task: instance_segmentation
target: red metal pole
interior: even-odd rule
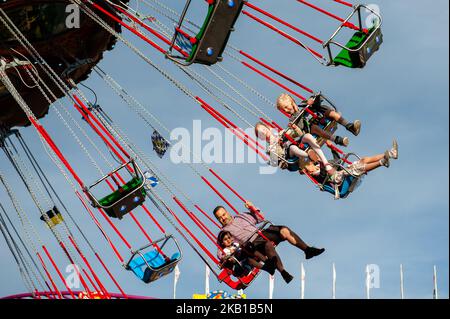
[[[238,210],[220,193],[206,178],[202,176],[201,178],[225,203],[238,215],[240,214]]]
[[[44,270],[52,285],[55,292],[56,292],[60,299],[62,298],[62,294],[61,293],[58,289],[51,275],[48,270],[46,265],[45,265],[44,261],[39,252],[37,252],[38,259],[40,260],[41,264],[42,265]],[[53,291],[52,292],[53,294]]]
[[[178,222],[189,234],[196,242],[202,249],[211,259],[214,263],[219,264],[219,260],[207,249],[206,248],[193,234],[171,210],[172,215],[176,218]],[[173,197],[173,199],[183,210],[183,211],[187,212],[187,208],[179,201],[177,197]]]
[[[75,179],[82,188],[84,188],[84,184],[60,151],[49,135],[43,127],[43,126],[39,124],[31,117],[28,117],[30,121],[40,134],[46,141],[58,157],[70,172]]]
[[[142,207],[147,214],[157,226],[160,230],[162,233],[166,233],[165,229],[162,227],[151,213],[148,208],[144,205],[142,205]]]
[[[194,207],[198,210],[206,217],[216,226],[219,228],[222,228],[219,224],[212,219],[208,214],[197,205],[194,205]]]
[[[275,122],[273,120],[272,124],[280,131],[284,129],[283,128]]]
[[[275,129],[275,126],[274,125],[263,118],[260,118],[261,123],[262,122],[267,126],[272,129]]]
[[[311,89],[302,84],[295,80],[280,72],[266,64],[247,53],[241,50],[238,52],[253,61],[267,69],[281,77],[290,82],[303,89],[312,94],[315,92]]]
[[[323,9],[304,0],[297,0],[297,1],[306,5],[328,16],[341,22],[344,26],[352,29],[358,31],[360,30],[357,26],[352,23],[348,22],[345,22],[345,19],[341,18],[338,16],[327,11]]]
[[[121,263],[125,262],[115,246],[105,232],[103,231],[101,226],[98,220],[93,213],[82,197],[79,192],[76,192],[77,197],[79,198],[83,205],[90,215],[94,222],[97,226],[102,232],[102,233],[105,237],[116,255]],[[100,209],[101,213],[104,213],[101,211]],[[106,219],[105,215],[103,215]]]
[[[192,211],[190,211],[190,215],[192,219],[199,223],[201,229],[213,243],[214,244],[219,248],[220,248],[217,244],[217,239],[216,241],[215,235],[211,230],[207,228],[205,224],[201,221],[199,217],[195,215]]]
[[[85,256],[82,252],[78,245],[76,243],[74,239],[70,236],[69,235],[69,239],[73,246],[76,250],[82,259],[85,264],[88,268],[93,276],[99,287],[106,295],[109,295],[108,291],[104,288],[104,286],[100,280],[90,264]]]
[[[254,5],[249,2],[244,3],[249,7],[261,13],[278,22],[309,38],[321,44],[325,42],[320,39],[296,27],[289,23],[258,7]]]
[[[340,154],[346,154],[343,151],[333,144],[331,143],[326,143],[327,146],[331,149],[339,153]],[[350,165],[353,163],[345,159],[343,159],[344,162]]]
[[[49,253],[45,246],[42,246],[43,249],[50,261],[60,278],[68,290],[71,295],[73,299],[75,299],[75,295],[72,292],[70,288],[67,284],[65,279],[60,271],[52,257]]]
[[[345,1],[339,0],[332,0],[338,3],[342,4],[349,7],[353,8],[353,5],[352,4]]]
[[[243,202],[246,203],[247,201],[233,188],[220,176],[213,170],[211,169],[208,170],[220,181],[231,191]]]
[[[111,140],[120,150],[127,158],[130,158],[130,156],[123,148],[118,142],[104,126],[92,113],[80,99],[75,95],[74,96],[74,97],[78,104],[78,108],[77,109],[81,107],[85,114],[88,118],[93,120],[99,127]],[[126,161],[122,158],[124,157],[120,157],[121,159],[125,164]],[[83,115],[82,111],[80,113]],[[113,150],[112,146],[111,149]],[[91,126],[93,126],[92,123]]]
[[[86,290],[86,292],[89,294],[87,295],[91,295],[91,292],[86,282],[83,277],[82,277],[77,265],[76,264],[70,255],[63,242],[61,241],[59,241],[59,243],[61,247],[71,263],[71,264],[75,266],[75,271],[81,283]]]
[[[111,273],[109,269],[106,266],[103,261],[96,252],[95,255],[104,268],[108,275],[114,283],[116,286],[120,291],[124,297],[128,299],[127,295],[125,293],[114,277]]]
[[[254,20],[278,33],[289,40],[302,47],[303,48],[308,50],[317,57],[323,59],[323,56],[319,53],[307,46],[302,43],[297,39],[283,31],[266,22],[259,18],[253,15],[246,11],[242,11],[242,13],[248,16]]]
[[[303,100],[305,100],[305,97],[294,91],[276,80],[272,78],[256,68],[252,66],[246,62],[242,62],[242,64],[265,78],[275,84],[294,95]]]
[[[171,45],[171,41],[169,40],[158,32],[154,30],[140,20],[136,18],[131,14],[119,7],[115,7],[117,9],[131,19],[136,23],[137,23],[143,27],[148,31],[154,35],[165,43],[169,45]],[[186,57],[189,57],[189,54],[182,50],[179,46],[175,45],[174,48],[176,50]]]
[[[312,177],[307,170],[303,170],[303,171],[307,176],[315,185],[319,185],[319,182]]]
[[[133,28],[129,26],[125,23],[119,18],[112,14],[95,3],[92,2],[91,5],[115,21],[123,26],[149,44],[162,53],[165,54],[166,52],[165,50],[154,42],[149,39]]]
[[[244,136],[258,147],[263,150],[265,150],[265,148],[247,134],[235,124],[224,116],[224,115],[211,106],[206,103],[205,101],[198,97],[196,97],[197,100],[203,104],[206,105],[212,110],[226,122],[232,127],[236,130],[241,134],[244,135]]]
[[[237,137],[264,159],[264,160],[268,160],[268,158],[265,154],[260,152],[254,145],[250,144],[246,138],[238,134],[238,132],[231,127],[213,111],[209,105],[201,104],[201,107],[205,110],[214,118],[226,128],[229,130]]]

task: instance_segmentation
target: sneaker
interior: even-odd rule
[[[360,132],[361,128],[361,121],[357,120],[354,121],[354,122],[348,125],[347,130],[351,132],[354,136],[358,136]]]
[[[343,137],[337,136],[335,139],[335,143],[338,145],[346,147],[349,145],[349,138],[347,137]]]
[[[387,168],[391,167],[390,166],[390,151],[386,151],[384,155],[384,158],[380,161],[381,165],[385,166]]]
[[[393,146],[391,150],[390,149],[389,154],[390,158],[397,159],[398,159],[398,143],[395,139],[393,142]]]
[[[284,269],[281,273],[281,275],[287,284],[288,284],[292,281],[294,277],[285,270]]]
[[[319,249],[314,247],[308,247],[305,251],[305,253],[306,259],[310,259],[323,253],[326,250],[323,248]]]

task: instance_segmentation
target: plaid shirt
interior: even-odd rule
[[[226,231],[230,232],[233,238],[242,245],[243,244],[250,240],[254,240],[258,235],[258,229],[257,224],[258,224],[264,221],[263,217],[260,212],[261,218],[251,213],[247,212],[233,217],[233,220],[227,225],[222,228],[222,231]],[[219,259],[221,259],[226,256],[223,251],[219,248],[217,255]]]

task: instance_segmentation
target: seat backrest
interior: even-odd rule
[[[187,61],[209,65],[213,65],[219,61],[225,48],[236,21],[240,14],[244,3],[244,0],[235,0],[231,1],[225,0],[217,0],[216,4],[210,5],[207,17],[200,31],[196,36],[198,43],[194,46],[191,54]]]
[[[348,197],[351,192],[350,190],[352,185],[355,180],[355,177],[351,176],[347,176],[339,187],[339,197],[342,199],[346,199],[344,198]],[[333,195],[334,197],[336,194],[335,187],[331,184],[327,183],[327,184],[323,186],[323,190]]]

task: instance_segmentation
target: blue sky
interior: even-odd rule
[[[259,175],[257,164],[222,164],[212,165],[247,198],[259,206],[274,223],[288,225],[309,243],[326,248],[326,254],[309,262],[293,247],[283,243],[278,249],[287,269],[295,276],[295,280],[287,286],[277,274],[274,298],[298,298],[300,293],[299,275],[300,263],[304,262],[307,275],[306,298],[331,298],[331,264],[337,264],[337,298],[364,298],[364,270],[366,264],[377,264],[380,268],[381,288],[372,290],[372,298],[399,298],[399,265],[403,263],[405,272],[405,297],[410,298],[430,298],[432,294],[432,268],[437,265],[440,296],[448,299],[449,256],[448,199],[448,41],[441,41],[448,38],[448,1],[435,0],[433,7],[426,1],[399,0],[395,1],[378,0],[384,19],[384,44],[363,70],[323,67],[308,56],[305,51],[277,35],[262,28],[243,15],[238,22],[230,43],[245,50],[316,90],[323,90],[349,119],[360,119],[364,125],[360,136],[351,139],[350,150],[364,156],[382,152],[397,138],[400,146],[400,160],[393,162],[389,170],[381,169],[368,176],[361,187],[348,200],[334,201],[332,197],[318,191],[304,178],[291,173],[279,172],[274,175]],[[141,101],[171,129],[182,127],[192,130],[192,120],[201,120],[203,127],[219,127],[197,104],[190,100],[122,44],[118,44],[114,51],[106,53],[101,65],[133,95]],[[207,211],[211,211],[220,202],[185,165],[174,166],[167,158],[160,160],[152,151],[150,140],[152,130],[144,125],[100,79],[94,75],[85,83],[95,90],[103,107],[134,142],[146,151],[156,165]],[[67,183],[49,159],[32,128],[25,128],[21,131],[78,222],[107,262],[111,270],[128,293],[163,298],[172,297],[172,275],[148,286],[139,282],[129,273],[121,269],[104,240],[79,203]],[[335,23],[292,0],[253,2],[323,38],[332,32]],[[98,175],[52,110],[42,122],[87,184],[96,180]],[[204,290],[204,265],[179,235],[184,252],[178,291],[178,298],[187,298]],[[6,159],[2,157],[1,170],[13,185],[27,212],[34,220],[37,231],[62,265],[67,264],[48,231],[38,220],[38,212]],[[0,296],[23,292],[25,288],[4,241],[0,241]],[[282,91],[228,58],[222,63],[273,101]],[[202,97],[204,93],[151,48],[125,33],[149,57]],[[268,277],[263,273],[246,292],[250,298],[268,298]],[[117,224],[137,246],[144,244],[143,238],[137,235],[129,220]],[[286,120],[265,104],[259,104],[262,109],[279,122]],[[323,1],[334,12],[345,15],[345,7]],[[13,216],[11,205],[2,189],[0,200]],[[183,1],[167,0],[167,4],[180,12]],[[212,100],[207,100],[239,124],[238,120]],[[212,278],[211,289],[229,289]],[[154,210],[169,232],[176,231]],[[157,230],[147,222],[148,229],[157,237]],[[194,10],[193,15],[200,22],[202,13]],[[208,75],[202,67],[194,66],[195,70]],[[256,104],[260,101],[242,89]],[[257,120],[240,111],[250,121]]]

